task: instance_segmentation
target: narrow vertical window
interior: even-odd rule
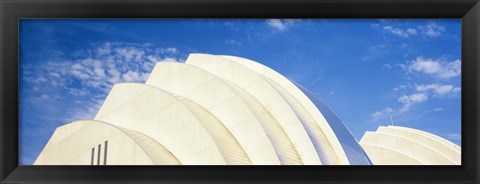
[[[91,153],[91,165],[94,165],[94,156],[95,148],[92,148]]]
[[[104,165],[106,165],[107,161],[107,151],[108,145],[108,141],[109,140],[105,141],[104,154],[103,166]]]
[[[97,165],[100,165],[100,161],[101,149],[101,144],[99,144],[98,147],[97,161]]]

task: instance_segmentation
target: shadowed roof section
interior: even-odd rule
[[[309,91],[301,86],[296,84],[309,98],[315,105],[320,111],[327,121],[337,137],[340,142],[345,153],[351,165],[370,165],[372,164],[369,158],[362,148],[353,136],[340,118],[327,106],[321,101],[317,98]]]

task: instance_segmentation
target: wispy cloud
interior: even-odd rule
[[[409,28],[405,30],[407,31],[406,32],[410,35],[417,35],[417,30],[413,28]]]
[[[438,37],[442,35],[442,31],[443,32],[445,31],[445,27],[437,25],[436,23],[431,23],[425,26],[420,26],[419,29],[420,29],[422,34],[429,37]]]
[[[417,35],[417,30],[415,28],[411,28],[403,29],[390,26],[384,26],[383,29],[384,30],[396,36],[404,38],[407,38],[412,35]]]
[[[409,38],[413,36],[417,36],[422,35],[426,37],[432,38],[436,38],[441,36],[443,32],[447,29],[443,26],[441,26],[434,22],[432,22],[425,25],[416,26],[414,27],[402,25],[393,26],[391,25],[384,25],[376,23],[377,24],[371,24],[371,27],[377,30],[381,30],[382,31],[398,37],[405,38]]]
[[[458,94],[461,90],[461,88],[460,87],[456,87],[452,85],[447,84],[441,85],[443,84],[434,83],[433,84],[421,85],[416,85],[416,90],[420,92],[432,92],[437,96],[443,96],[449,94]]]
[[[36,79],[35,82],[40,83],[50,81],[53,87],[62,86],[68,89],[73,87],[77,81],[83,86],[89,88],[101,89],[105,92],[109,91],[113,84],[123,82],[141,82],[145,81],[154,66],[156,62],[169,61],[180,61],[181,59],[177,57],[171,57],[171,54],[175,55],[178,52],[176,48],[155,48],[125,43],[105,43],[99,47],[85,52],[85,57],[81,58],[67,60],[63,62],[48,62],[39,68],[35,69],[37,71],[31,71],[32,75],[27,75],[26,78],[31,79]],[[76,95],[82,95],[86,93],[73,91],[69,94]]]
[[[396,109],[390,108],[392,107],[387,107],[382,110],[378,111],[376,111],[370,115],[372,119],[373,122],[376,122],[387,117],[392,116],[396,116],[404,113],[410,110],[410,108],[416,104],[427,102],[428,98],[427,94],[423,93],[415,93],[408,95],[404,95],[398,98],[397,97],[397,101],[401,103],[402,105],[400,108]]]
[[[26,98],[34,100],[49,99],[54,98],[49,94],[63,94],[62,98],[68,98],[74,102],[77,101],[82,104],[77,106],[73,105],[67,110],[65,120],[73,120],[76,118],[92,118],[95,113],[114,84],[124,82],[144,82],[148,77],[155,64],[154,63],[167,61],[174,62],[182,61],[176,48],[156,48],[149,44],[115,43],[108,42],[82,51],[81,57],[73,57],[60,62],[49,61],[42,65],[35,67],[25,67],[25,74],[24,78],[35,90],[30,93],[38,98]]]
[[[409,95],[404,95],[396,99],[404,105],[397,111],[397,115],[398,114],[408,111],[411,107],[412,105],[424,102],[428,100],[428,96],[424,93],[417,93]]]
[[[100,108],[103,103],[106,96],[107,95],[96,95],[98,96],[92,98],[88,100],[74,100],[72,106],[74,107],[66,112],[66,116],[61,120],[64,123],[68,123],[74,121],[82,120],[93,119],[97,112]],[[73,104],[80,104],[78,106],[74,105]]]
[[[370,47],[367,54],[361,57],[360,59],[361,61],[365,61],[379,58],[386,54],[388,49],[387,50],[386,45],[382,44],[378,44],[380,45],[375,45]]]
[[[142,82],[146,81],[149,75],[149,73],[144,73],[132,71],[128,71],[128,72],[122,75],[122,78],[124,82]]]
[[[288,29],[294,22],[298,22],[300,20],[290,19],[269,19],[268,21],[267,19],[267,24],[271,27],[279,31],[284,31]]]
[[[400,84],[402,85],[399,85],[394,88],[393,87],[393,91],[398,91],[403,90],[409,87],[407,86],[409,85],[404,84]]]
[[[267,21],[268,25],[278,30],[282,31],[287,29],[287,28],[286,24],[281,21],[283,20],[277,19],[270,19],[268,20]]]
[[[377,111],[375,112],[370,115],[373,121],[376,122],[381,119],[381,118],[386,117],[392,114],[395,111],[392,108],[388,107],[386,107],[386,108],[380,111]]]
[[[435,108],[430,111],[431,112],[439,112],[445,110],[442,108]]]
[[[227,39],[229,40],[225,40],[225,44],[231,45],[235,45],[238,46],[242,45],[242,43],[233,39]]]
[[[432,59],[427,59],[422,57],[418,57],[414,60],[411,60],[406,67],[408,71],[413,73],[414,72],[426,74],[437,78],[444,79],[450,79],[450,78],[459,76],[461,73],[461,61],[457,59],[458,60],[451,61],[447,61],[439,59],[436,60]]]
[[[461,93],[461,88],[452,84],[435,82],[424,84],[417,84],[406,81],[404,83],[393,88],[393,92],[401,95],[395,99],[403,105],[397,109],[395,109],[388,107],[386,109],[372,113],[371,117],[373,121],[378,121],[380,118],[385,116],[387,112],[393,115],[399,115],[407,112],[415,105],[426,102],[431,97],[457,96]],[[408,80],[412,80],[419,76],[418,74],[429,76],[426,80],[443,80],[448,82],[448,80],[461,75],[461,64],[460,60],[448,61],[444,59],[426,59],[422,57],[417,57],[416,59],[408,61],[404,64],[397,65],[404,70]],[[430,112],[443,110],[443,108],[437,108],[428,112]],[[382,69],[388,66],[382,65]],[[390,69],[394,66],[388,65]]]

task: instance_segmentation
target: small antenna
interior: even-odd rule
[[[391,125],[394,126],[393,119],[390,112],[389,113],[390,118],[391,122]]]

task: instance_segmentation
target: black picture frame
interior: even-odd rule
[[[0,183],[174,183],[241,183],[245,182],[252,183],[479,183],[480,131],[479,111],[480,33],[480,4],[478,0],[313,0],[282,1],[278,0],[144,0],[111,1],[106,0],[0,0],[0,22],[1,32],[0,43],[1,69],[0,86]],[[18,166],[18,82],[18,63],[19,59],[18,48],[19,19],[23,18],[462,18],[462,106],[462,166],[247,166],[115,166],[101,167],[79,166]]]

